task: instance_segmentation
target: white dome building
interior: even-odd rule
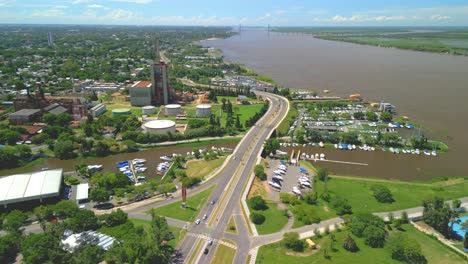
[[[176,116],[180,113],[181,109],[181,105],[177,104],[170,104],[165,106],[165,115],[168,116]]]
[[[150,133],[158,133],[163,134],[169,132],[175,133],[176,129],[176,124],[174,121],[168,120],[154,120],[143,124],[142,127],[145,132]]]
[[[200,104],[202,105],[197,105],[196,110],[196,116],[198,117],[205,118],[209,118],[211,115],[211,105],[205,104]]]

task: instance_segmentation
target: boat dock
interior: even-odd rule
[[[315,161],[319,161],[330,162],[344,164],[355,165],[364,166],[368,166],[368,164],[366,163],[350,162],[345,161],[329,160],[325,159],[321,160],[323,159],[319,159],[317,160],[313,160]]]

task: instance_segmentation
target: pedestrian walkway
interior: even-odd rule
[[[214,239],[204,234],[189,233],[186,235],[190,236],[205,240],[209,241],[210,239],[213,240],[213,243],[217,243],[226,246],[235,250],[237,250],[237,246],[232,244],[232,243],[227,242],[222,240]]]

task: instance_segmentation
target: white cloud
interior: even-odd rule
[[[282,14],[287,13],[287,10],[283,10],[279,9],[281,10],[275,10],[274,13],[277,14]]]
[[[103,5],[94,4],[86,6],[89,8],[99,9],[100,8],[104,8],[104,6]]]
[[[138,4],[147,4],[152,2],[152,0],[112,0],[110,1],[121,2],[135,3]]]
[[[64,11],[61,9],[48,9],[46,10],[36,10],[32,11],[31,16],[40,17],[63,17],[64,15]]]
[[[451,20],[451,17],[449,16],[445,16],[438,14],[434,15],[433,14],[430,18],[431,20],[440,21],[444,21]]]
[[[5,7],[9,6],[17,1],[11,0],[0,0],[0,7]]]
[[[362,22],[377,21],[375,22],[390,21],[397,21],[406,20],[407,18],[403,16],[373,16],[361,15],[357,15],[347,16],[349,17],[337,15],[329,19],[325,19],[319,20],[321,19],[314,20],[317,21],[328,21],[340,23],[343,22],[355,22],[357,23]]]
[[[75,0],[71,3],[74,4],[83,4],[92,2],[92,0]]]

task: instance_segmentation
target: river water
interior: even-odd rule
[[[315,39],[311,35],[301,34],[268,33],[262,29],[244,29],[242,34],[223,40],[204,41],[203,45],[222,49],[224,57],[228,61],[241,63],[263,75],[269,76],[282,85],[288,87],[321,91],[327,88],[334,95],[345,96],[357,92],[361,93],[365,99],[376,101],[384,100],[396,105],[399,114],[409,116],[411,120],[423,125],[429,138],[442,140],[449,145],[450,151],[435,158],[431,157],[404,155],[395,155],[379,152],[370,153],[361,151],[346,152],[331,150],[309,150],[314,153],[326,152],[329,159],[368,163],[368,166],[357,167],[352,165],[325,164],[333,173],[403,179],[426,179],[438,176],[468,176],[468,161],[466,153],[468,149],[468,102],[468,58],[464,57],[402,50]]]
[[[125,153],[110,155],[106,157],[68,160],[62,160],[55,158],[46,159],[42,164],[39,164],[25,168],[21,168],[0,170],[0,176],[16,174],[39,171],[43,168],[53,169],[58,168],[63,168],[64,172],[70,171],[74,171],[74,166],[82,161],[89,165],[102,164],[104,172],[119,172],[115,165],[119,162],[125,160],[131,160],[137,158],[143,158],[147,160],[146,165],[148,169],[144,174],[148,177],[157,177],[156,168],[160,162],[164,162],[159,158],[162,156],[176,154],[180,154],[185,155],[189,152],[193,151],[194,147],[188,146],[165,146],[131,153]],[[202,149],[206,149],[214,147],[218,148],[223,147],[233,149],[236,147],[237,143],[222,142],[224,143],[210,143],[205,146],[196,148]]]

